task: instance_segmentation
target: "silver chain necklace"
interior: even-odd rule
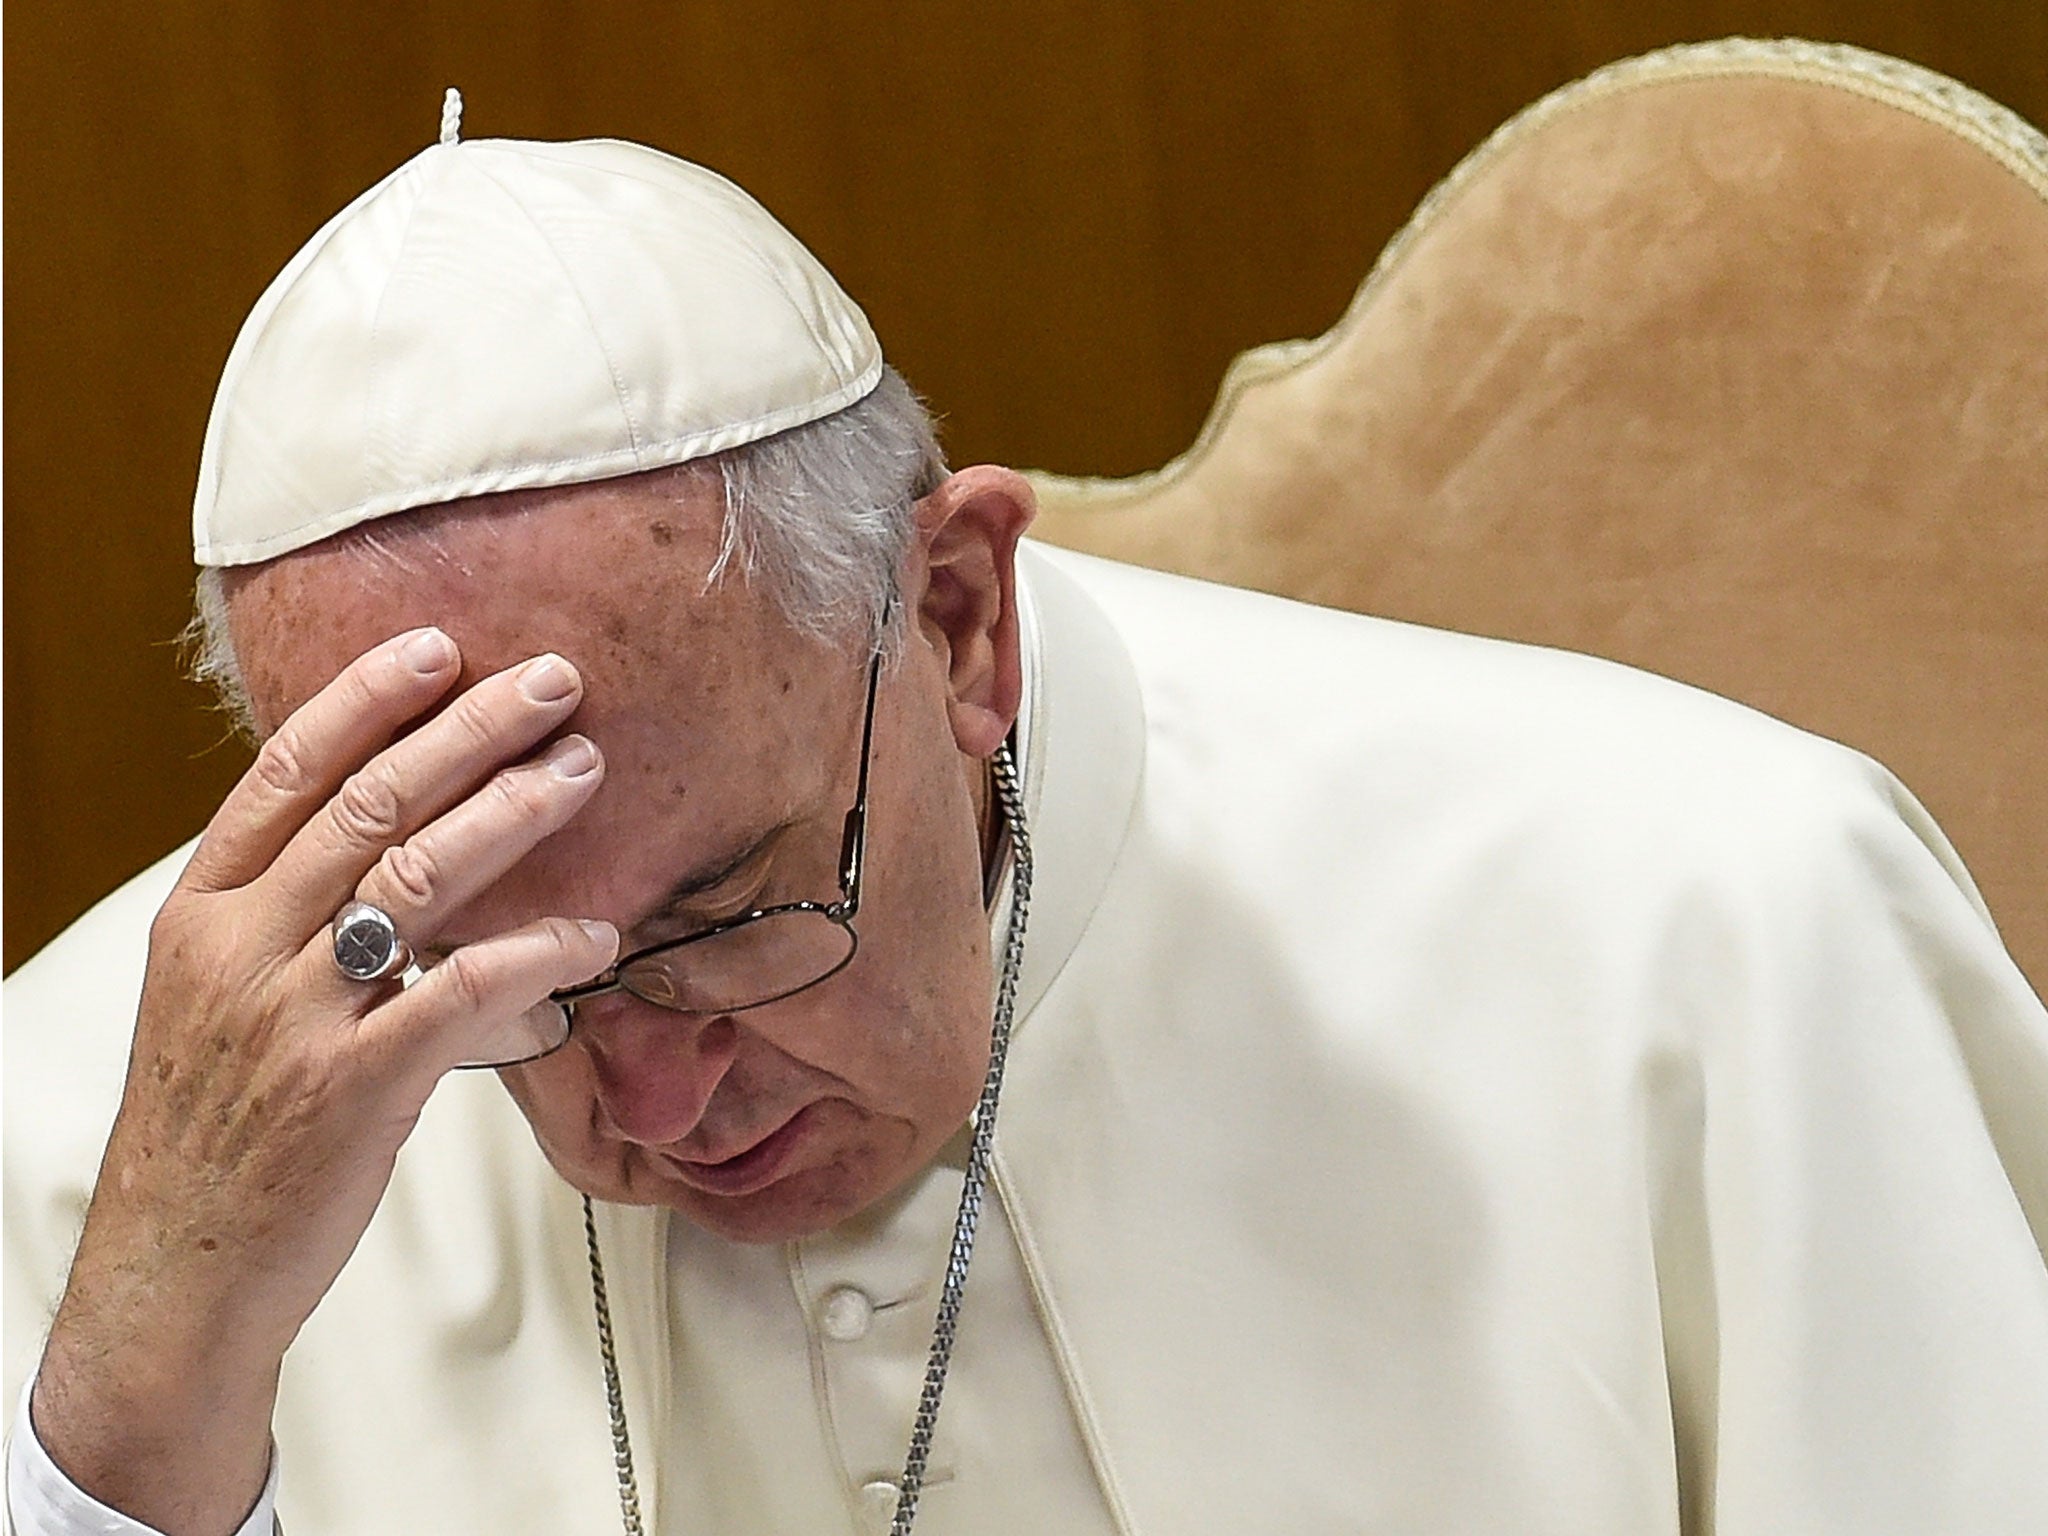
[[[1023,953],[1032,878],[1032,858],[1019,779],[1008,744],[1003,743],[992,760],[993,783],[1012,847],[1011,905],[992,1020],[989,1068],[972,1119],[973,1126],[964,1178],[925,1374],[907,1451],[889,1536],[910,1536],[930,1454],[981,1211]],[[598,1341],[601,1352],[619,1498],[625,1536],[645,1536],[593,1206],[587,1194],[582,1203]]]

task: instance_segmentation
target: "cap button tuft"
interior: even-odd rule
[[[440,123],[439,140],[440,144],[449,145],[459,142],[463,104],[461,93],[457,88],[449,87],[445,93]]]

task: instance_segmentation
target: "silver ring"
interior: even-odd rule
[[[392,917],[380,908],[366,902],[352,901],[339,910],[332,922],[333,958],[338,971],[352,980],[368,982],[390,978],[406,970],[413,958],[409,947],[398,934]]]

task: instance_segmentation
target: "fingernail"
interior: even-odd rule
[[[588,738],[578,735],[570,735],[555,743],[545,755],[544,761],[553,773],[564,780],[574,780],[586,776],[599,766],[600,758],[595,746]]]
[[[405,639],[400,650],[400,655],[407,665],[421,675],[431,675],[445,669],[455,660],[455,647],[449,637],[437,628],[430,627],[419,630]]]
[[[528,662],[519,673],[518,686],[529,699],[539,703],[557,702],[573,693],[579,684],[576,672],[563,658],[551,653]]]
[[[599,920],[579,919],[578,924],[592,940],[606,947],[608,952],[616,954],[620,934],[612,924]]]

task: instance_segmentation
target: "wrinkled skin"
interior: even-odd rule
[[[856,791],[865,662],[796,634],[738,579],[701,591],[716,550],[715,498],[631,480],[554,494],[541,514],[490,526],[466,517],[436,529],[448,557],[424,562],[418,577],[363,585],[364,557],[316,550],[260,569],[232,598],[234,630],[261,721],[280,718],[365,645],[418,623],[439,622],[462,646],[465,682],[545,649],[571,658],[584,678],[584,700],[569,722],[603,749],[606,781],[577,818],[451,919],[435,942],[444,948],[553,912],[611,920],[631,950],[766,901],[832,898],[842,821]],[[584,1006],[571,1047],[503,1075],[550,1158],[571,1184],[605,1199],[671,1205],[712,1230],[743,1241],[772,1241],[816,1231],[866,1206],[924,1164],[966,1118],[986,1063],[988,935],[980,901],[979,766],[1016,710],[1013,655],[998,677],[993,642],[962,629],[1001,590],[970,592],[956,559],[922,595],[917,633],[900,666],[885,672],[878,699],[860,952],[849,970],[798,997],[721,1018],[680,1016],[620,995]],[[780,1178],[746,1194],[712,1193],[691,1167],[741,1154],[802,1112],[806,1118]],[[774,847],[674,920],[643,921],[682,872],[782,826]],[[941,551],[995,562],[970,514]]]
[[[452,506],[393,530],[394,558],[326,543],[236,576],[230,623],[267,746],[215,818],[155,925],[128,1084],[36,1387],[32,1413],[46,1449],[88,1493],[171,1534],[232,1530],[261,1487],[281,1357],[360,1239],[427,1095],[456,1064],[530,1049],[545,995],[601,972],[616,955],[766,902],[834,897],[840,823],[855,794],[866,659],[805,639],[737,578],[707,583],[717,546],[718,496],[701,478],[655,475]],[[1014,718],[1020,690],[1012,558],[1032,502],[1019,476],[986,467],[959,473],[922,501],[900,584],[910,641],[878,692],[859,956],[838,976],[785,1000],[721,1017],[680,1016],[616,994],[583,1006],[565,1047],[502,1075],[553,1165],[575,1186],[607,1200],[665,1204],[730,1239],[770,1242],[821,1230],[864,1208],[920,1169],[965,1120],[986,1064],[990,957],[981,895],[983,766]],[[327,919],[352,894],[380,904],[436,963],[414,988],[346,982],[328,957]],[[662,910],[674,884],[755,851],[677,910]]]

